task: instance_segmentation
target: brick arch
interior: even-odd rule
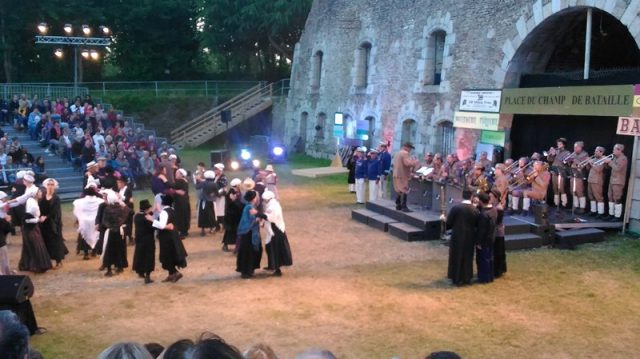
[[[595,8],[608,13],[625,25],[636,42],[640,47],[640,2],[633,1],[629,4],[624,0],[552,0],[543,5],[543,0],[537,0],[533,5],[521,8],[522,14],[515,23],[514,35],[501,45],[502,60],[494,65],[493,74],[493,79],[496,87],[508,87],[515,81],[514,77],[520,73],[518,67],[522,64],[514,64],[518,53],[523,45],[527,46],[526,41],[530,35],[539,30],[541,25],[546,21],[555,16],[561,15],[562,13],[569,14],[574,11],[585,10],[590,7]]]

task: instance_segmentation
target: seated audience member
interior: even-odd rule
[[[296,359],[336,359],[335,355],[329,351],[324,349],[313,349],[306,351],[296,356]]]
[[[26,326],[22,324],[16,314],[8,310],[0,310],[0,354],[2,358],[11,359],[29,359],[29,332]]]
[[[216,335],[211,333],[203,333],[195,345],[191,357],[193,359],[207,359],[211,358],[222,359],[243,359],[243,357],[237,348],[226,343],[223,339]]]
[[[137,343],[129,342],[124,342],[122,343],[117,343],[112,345],[106,349],[98,355],[97,359],[154,359],[151,355],[143,345]]]
[[[164,347],[160,344],[159,343],[151,342],[152,343],[148,343],[144,344],[144,346],[149,352],[154,359],[158,358],[162,353],[164,351]]]
[[[278,359],[278,357],[275,353],[272,348],[265,344],[261,343],[252,346],[243,353],[244,359]]]
[[[186,359],[191,358],[191,354],[193,350],[195,343],[190,339],[182,339],[173,343],[165,348],[161,355],[163,359]]]

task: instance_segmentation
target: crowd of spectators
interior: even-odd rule
[[[168,157],[176,151],[165,142],[159,143],[153,135],[146,136],[140,128],[133,128],[129,121],[125,121],[121,114],[111,108],[106,112],[100,103],[95,103],[90,95],[86,95],[83,100],[79,95],[72,101],[66,97],[51,100],[48,96],[41,100],[36,94],[30,99],[23,95],[14,95],[10,100],[0,99],[0,125],[5,126],[13,126],[16,130],[28,133],[31,139],[39,142],[42,147],[46,147],[45,153],[49,156],[59,156],[70,163],[77,171],[84,171],[88,162],[103,160],[118,173],[127,175],[133,188],[149,183],[150,177],[161,160],[161,154],[166,153]],[[8,139],[0,132],[0,165],[3,169],[2,181],[9,184],[14,178],[18,168],[30,167],[37,175],[44,173],[44,159],[34,158],[27,149],[22,147],[18,138]]]

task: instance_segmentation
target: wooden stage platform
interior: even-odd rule
[[[604,241],[605,230],[614,230],[622,228],[622,222],[603,222],[588,216],[572,216],[571,212],[559,211],[549,208],[547,215],[547,220],[537,224],[533,216],[505,215],[505,243],[508,250],[530,249],[551,246],[567,249],[571,249],[580,244]],[[442,222],[440,218],[440,213],[415,204],[408,207],[414,212],[406,213],[395,209],[395,202],[383,199],[367,203],[363,208],[352,210],[352,219],[407,241],[441,240]]]

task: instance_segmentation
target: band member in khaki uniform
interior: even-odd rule
[[[574,143],[574,154],[567,162],[571,167],[571,180],[570,184],[573,197],[573,207],[576,208],[575,213],[580,214],[584,214],[586,210],[586,204],[585,183],[586,175],[584,167],[578,167],[578,164],[588,159],[589,157],[588,153],[584,149],[584,141],[578,141]]]
[[[514,185],[520,183],[524,183],[526,177],[530,172],[531,166],[527,166],[529,162],[527,157],[522,157],[518,160],[518,164],[516,169],[512,170],[512,176],[510,182],[513,184],[510,198],[510,209],[509,213],[512,213],[512,211],[519,213],[520,204],[520,200],[523,196],[523,186]]]
[[[447,177],[447,181],[454,184],[460,184],[459,178],[460,166],[461,166],[460,162],[455,154],[448,154],[446,157],[446,163],[444,164],[444,168],[445,176]]]
[[[595,151],[594,156],[595,158],[589,161],[588,189],[590,202],[590,216],[597,216],[601,218],[605,218],[605,207],[603,191],[604,181],[604,170],[605,164],[602,160],[605,152],[605,148],[601,146],[598,146]],[[595,162],[599,160],[599,164]]]
[[[544,200],[546,199],[548,184],[549,186],[550,175],[548,171],[543,167],[543,161],[535,161],[533,165],[533,169],[532,173],[527,177],[532,180],[530,189],[524,191],[523,210],[525,214],[523,215],[527,215],[531,204],[531,200]]]
[[[425,179],[436,181],[442,181],[445,176],[445,172],[443,163],[442,156],[440,153],[436,153],[433,160],[432,166],[433,170],[430,174],[425,177]]]
[[[565,192],[565,165],[564,160],[568,159],[570,153],[565,148],[567,140],[564,138],[558,138],[556,141],[556,148],[550,148],[547,157],[547,161],[551,164],[552,180],[552,184],[554,196],[554,203],[558,208],[561,203],[563,207],[567,207],[568,200],[567,195]]]
[[[604,161],[611,169],[611,173],[608,190],[609,206],[610,221],[621,221],[623,208],[621,203],[624,186],[626,181],[628,160],[622,151],[624,150],[624,145],[620,144],[616,144],[613,149],[613,159],[605,159]]]
[[[504,173],[504,169],[507,167],[503,164],[497,164],[495,168],[495,178],[492,190],[493,189],[497,189],[500,193],[500,197],[497,199],[502,207],[504,209],[506,205],[509,182],[508,176]]]
[[[467,174],[465,178],[466,184],[466,188],[470,191],[477,193],[478,190],[483,191],[487,189],[483,187],[482,179],[486,182],[486,178],[483,173],[483,167],[478,162],[474,166],[472,171]]]
[[[411,156],[411,151],[415,148],[409,141],[402,145],[402,149],[393,157],[393,182],[394,188],[397,194],[396,203],[396,209],[406,212],[411,212],[408,208],[406,203],[407,201],[407,195],[409,188],[409,181],[412,175],[414,168],[419,165],[419,161],[415,158]]]

